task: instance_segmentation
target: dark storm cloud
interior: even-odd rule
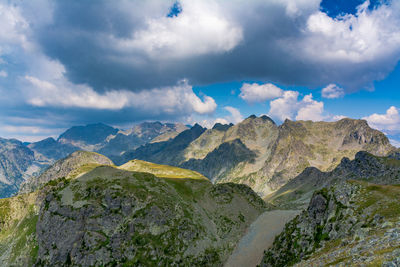
[[[159,58],[150,56],[140,49],[134,49],[123,51],[116,49],[108,37],[112,36],[120,40],[132,38],[137,29],[144,29],[146,18],[167,15],[173,2],[173,0],[156,9],[154,5],[139,5],[138,1],[124,2],[120,5],[107,1],[96,2],[86,1],[56,1],[54,5],[53,22],[37,30],[38,41],[47,55],[58,60],[66,67],[68,79],[76,83],[87,83],[99,92],[109,89],[122,89],[137,90],[174,84],[180,79],[188,78],[191,83],[201,85],[234,80],[257,80],[278,82],[282,84],[316,87],[325,85],[332,82],[341,84],[352,90],[370,85],[375,80],[383,78],[397,63],[399,53],[385,57],[381,57],[368,61],[328,60],[320,59],[304,53],[302,45],[307,37],[304,32],[307,27],[307,20],[312,13],[318,12],[318,4],[298,4],[298,9],[288,13],[289,4],[279,3],[274,1],[266,2],[255,1],[247,4],[237,1],[230,3],[222,1],[221,6],[233,21],[243,29],[243,38],[232,50],[221,52],[214,52],[198,55],[191,55],[184,57]],[[325,48],[321,43],[321,51]],[[182,13],[186,12],[183,6]],[[197,48],[194,42],[193,49]]]
[[[318,85],[318,81],[310,80],[310,74],[315,68],[285,53],[280,46],[280,42],[289,41],[299,34],[299,27],[304,24],[304,17],[297,20],[291,20],[287,18],[285,7],[281,5],[254,6],[246,11],[240,11],[244,17],[240,22],[245,30],[243,41],[238,47],[225,53],[195,56],[188,58],[181,59],[159,60],[150,58],[141,51],[135,51],[131,54],[123,54],[111,49],[103,38],[107,35],[116,35],[121,38],[129,38],[131,33],[144,22],[134,18],[138,11],[133,9],[131,13],[111,5],[109,1],[100,2],[94,5],[90,2],[76,2],[71,5],[59,0],[54,10],[54,22],[39,31],[39,41],[46,53],[51,57],[59,60],[66,66],[68,78],[77,83],[88,83],[99,91],[112,88],[126,88],[132,90],[170,85],[176,83],[178,79],[187,78],[194,84],[208,84],[216,82],[247,79],[272,80],[283,83],[290,84],[300,83]]]

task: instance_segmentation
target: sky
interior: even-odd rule
[[[0,0],[0,138],[16,138],[23,141],[37,141],[50,136],[55,137],[71,126],[102,122],[125,130],[140,122],[156,120],[189,124],[199,123],[206,127],[212,127],[215,122],[236,123],[251,115],[269,115],[278,125],[285,120],[335,121],[345,117],[367,120],[370,126],[386,133],[395,145],[400,145],[400,1],[394,0],[228,0],[146,0],[94,1]]]

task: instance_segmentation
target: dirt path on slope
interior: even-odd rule
[[[224,267],[254,267],[261,262],[264,250],[268,249],[272,244],[276,235],[282,231],[286,223],[300,213],[300,211],[294,210],[277,210],[273,211],[268,211],[262,214],[252,223],[244,236],[242,237],[234,251],[225,264]]]

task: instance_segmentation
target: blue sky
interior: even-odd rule
[[[194,0],[104,1],[57,1],[39,0],[15,2],[0,0],[0,128],[0,137],[34,141],[50,136],[56,136],[70,126],[101,122],[122,128],[129,128],[136,123],[149,120],[174,121],[188,124],[199,123],[210,128],[215,122],[236,123],[252,114],[266,114],[280,124],[286,118],[293,120],[334,121],[344,117],[366,119],[371,126],[388,134],[395,144],[400,141],[400,64],[400,2],[387,0],[271,0],[239,1]]]

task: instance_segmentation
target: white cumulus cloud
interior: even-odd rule
[[[283,90],[273,84],[269,83],[263,84],[254,83],[250,84],[248,83],[244,83],[241,88],[240,87],[241,92],[239,96],[247,102],[251,103],[262,102],[273,99],[277,98],[283,95]]]
[[[196,121],[204,127],[208,128],[212,128],[216,123],[227,124],[231,123],[236,124],[240,122],[244,119],[239,109],[229,106],[224,107],[224,109],[229,112],[229,113],[230,114],[224,117],[214,118],[201,119],[197,120],[193,120],[193,118],[191,118],[190,123],[192,123]]]
[[[400,117],[399,110],[395,106],[391,106],[386,112],[385,114],[379,114],[375,113],[369,116],[362,118],[366,120],[368,120],[367,121],[371,127],[372,127],[390,134],[393,134],[400,133]]]
[[[30,76],[25,76],[25,79],[30,85],[26,91],[27,102],[34,106],[45,107],[58,106],[77,108],[117,110],[125,108],[133,108],[138,112],[147,112],[151,114],[167,113],[168,114],[188,114],[192,113],[203,114],[208,114],[214,112],[217,106],[213,98],[205,95],[202,100],[193,92],[192,88],[185,79],[175,86],[168,87],[136,92],[120,90],[114,90],[108,91],[103,94],[98,93],[88,86],[83,84],[76,85],[69,82],[62,77],[51,82],[43,80]]]
[[[304,96],[302,100],[298,100],[299,92],[295,91],[285,91],[282,97],[279,98],[270,102],[270,110],[268,114],[270,117],[283,121],[286,119],[307,120],[320,121],[324,119],[323,113],[324,111],[324,106],[323,102],[319,102],[313,99],[311,94]]]
[[[345,94],[344,89],[340,87],[335,84],[329,84],[329,85],[322,89],[322,97],[330,99],[339,98],[343,97]]]
[[[393,1],[392,6],[382,5],[378,8],[371,10],[368,9],[370,2],[366,1],[358,7],[358,11],[356,15],[348,14],[340,18],[332,18],[322,11],[317,11],[308,18],[306,32],[309,35],[304,40],[303,46],[308,55],[315,59],[323,61],[337,62],[344,61],[356,63],[364,63],[378,61],[390,57],[394,55],[398,58],[400,54],[400,17],[398,12],[400,6],[398,1]]]
[[[150,57],[157,58],[179,58],[204,54],[226,52],[236,47],[243,37],[242,28],[233,21],[229,19],[216,1],[208,0],[192,0],[188,1],[181,1],[182,11],[177,17],[166,17],[165,15],[155,18],[151,18],[147,19],[145,28],[135,31],[132,39],[118,38],[114,40],[118,49],[122,51],[130,51],[138,49],[147,53]]]
[[[226,106],[224,109],[231,113],[230,114],[230,115],[224,118],[227,120],[227,121],[235,124],[241,122],[243,120],[243,116],[242,115],[238,109],[230,106]]]
[[[311,94],[304,96],[303,101],[299,102],[299,106],[300,108],[297,113],[296,118],[296,120],[304,120],[321,121],[325,118],[322,114],[324,110],[324,103],[312,99],[312,94]]]

